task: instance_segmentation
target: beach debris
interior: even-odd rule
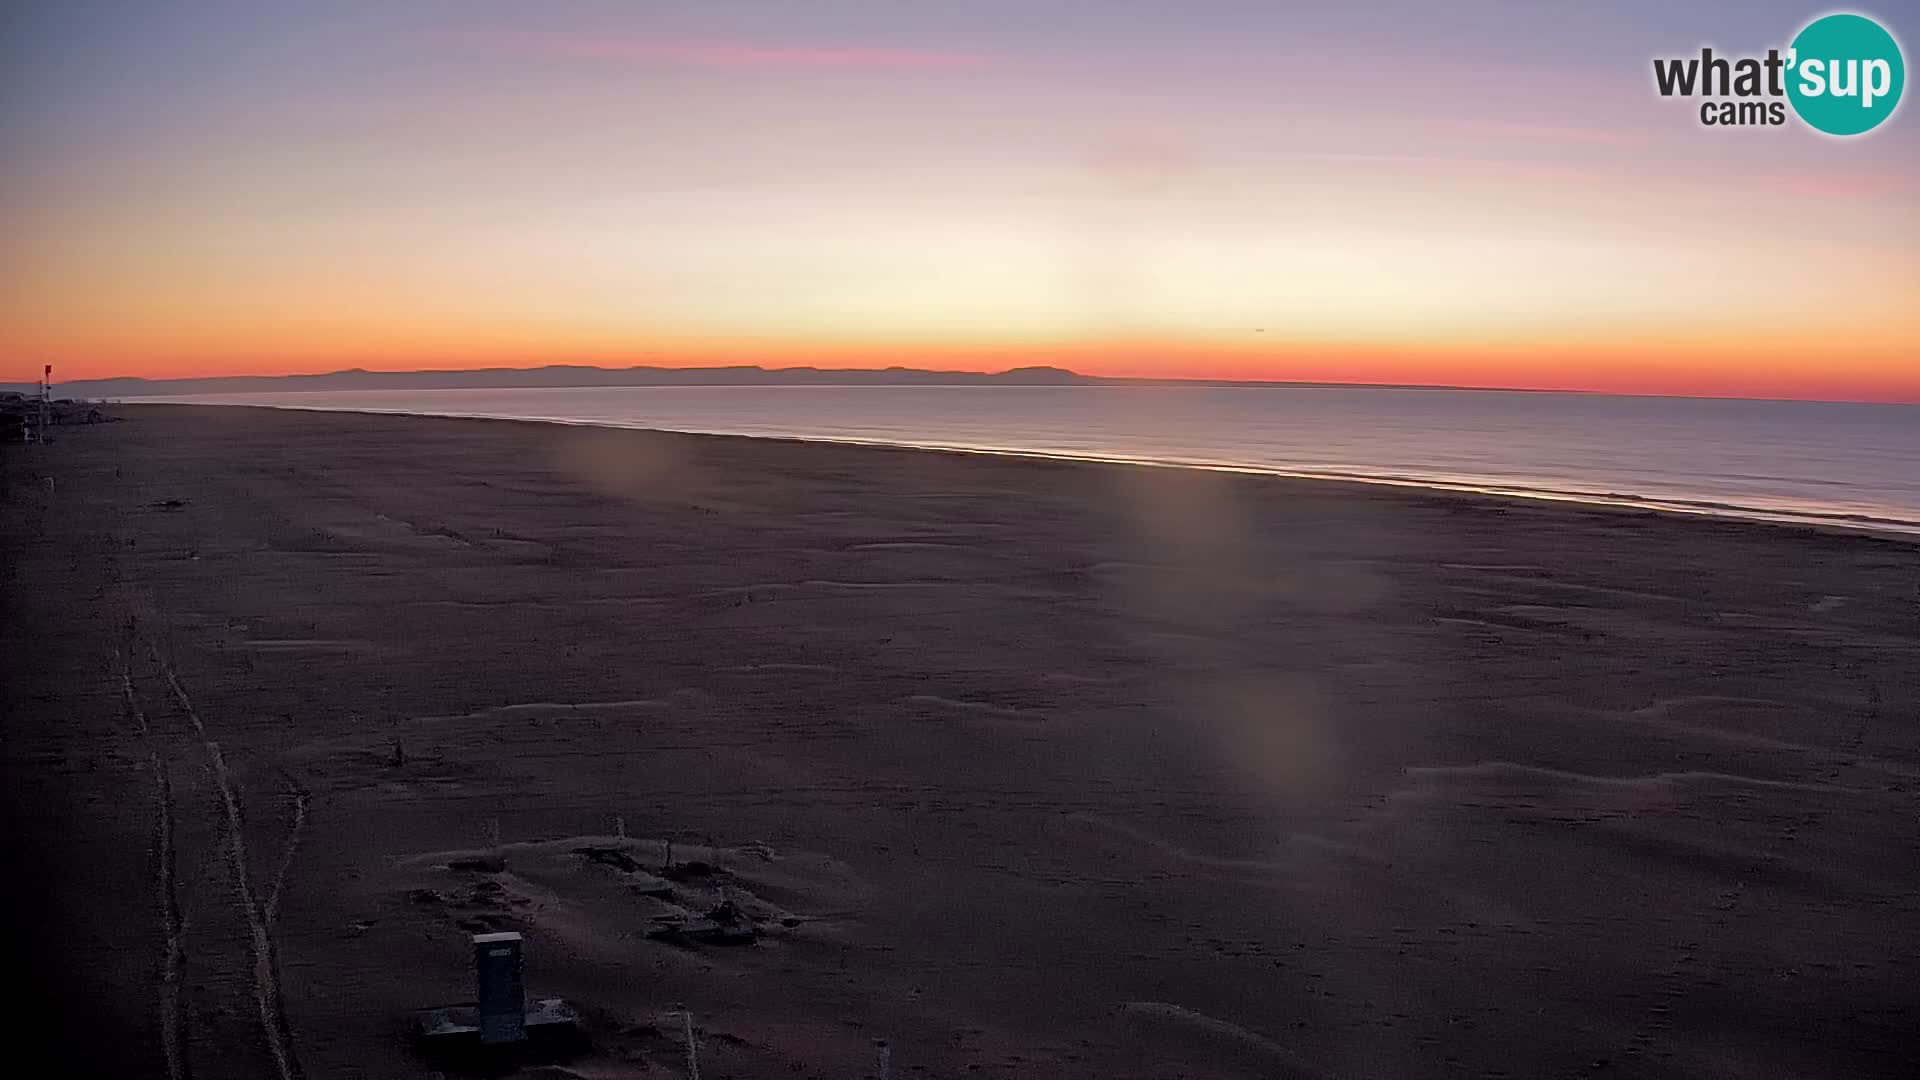
[[[700,854],[727,861],[728,867],[706,859],[684,859],[676,852],[671,868],[662,866],[664,839],[616,839],[603,832],[529,844],[511,844],[497,851],[473,849],[438,852],[416,861],[437,871],[437,879],[405,881],[394,893],[396,902],[434,912],[449,925],[473,933],[537,929],[543,908],[538,889],[529,893],[521,877],[557,884],[565,879],[551,876],[569,865],[581,876],[574,887],[617,890],[634,906],[628,910],[641,921],[641,939],[690,951],[753,946],[784,937],[813,920],[759,895],[762,886],[750,871],[761,862],[784,862],[762,845],[736,849],[708,843]]]
[[[176,498],[169,498],[149,503],[150,508],[166,511],[178,510],[187,505],[187,501]]]
[[[722,924],[711,920],[683,921],[678,916],[661,916],[662,924],[648,931],[645,935],[648,939],[687,948],[701,945],[727,947],[754,945],[758,940],[758,930],[750,924]]]
[[[698,860],[690,860],[676,865],[670,864],[662,868],[660,875],[672,881],[683,881],[712,878],[722,872],[711,863]]]
[[[752,945],[757,943],[759,937],[758,930],[750,925],[729,925],[713,924],[693,927],[689,932],[689,936],[698,944],[727,947]]]
[[[405,751],[401,740],[397,737],[392,740],[389,766],[395,768],[405,767]]]
[[[744,917],[737,906],[731,898],[723,898],[719,904],[707,913],[707,918],[718,924],[729,926],[737,925],[744,921]]]
[[[642,864],[626,851],[617,847],[583,846],[574,848],[574,853],[583,856],[592,862],[612,867],[624,873],[636,873],[642,871]]]

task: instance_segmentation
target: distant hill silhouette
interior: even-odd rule
[[[770,368],[754,365],[694,368],[640,366],[609,368],[580,365],[549,365],[541,367],[398,371],[374,371],[357,368],[327,373],[277,376],[256,375],[165,379],[122,377],[56,382],[55,395],[62,398],[104,399],[256,392],[530,388],[555,387],[740,386],[816,385],[827,386],[1103,386],[1311,387],[1361,389],[1473,390],[1510,393],[1586,393],[1578,390],[1537,390],[1515,387],[1476,387],[1398,383],[1343,383],[1316,381],[1151,378],[1092,376],[1053,366],[1020,366],[997,372],[933,370],[896,366],[878,369],[798,367]],[[0,391],[38,395],[37,383],[0,384]]]
[[[573,365],[552,365],[540,367],[387,372],[352,369],[322,374],[158,379],[124,377],[57,382],[59,396],[99,398],[251,392],[450,389],[615,386],[848,385],[1069,385],[1104,381],[1056,367],[1026,366],[994,373],[925,370],[897,366],[881,369],[768,368],[757,366],[694,368],[647,367],[609,368]],[[0,389],[32,391],[33,384],[0,385]]]

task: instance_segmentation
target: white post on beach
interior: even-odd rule
[[[878,1057],[878,1074],[879,1080],[891,1080],[891,1048],[889,1042],[884,1039],[875,1040]]]
[[[699,1070],[697,1050],[694,1034],[694,1028],[690,1010],[683,1009],[684,1034],[686,1046],[688,1074],[691,1080],[699,1080],[700,1075]]]

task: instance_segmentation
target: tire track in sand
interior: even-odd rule
[[[263,1034],[280,1080],[302,1080],[304,1075],[292,1048],[290,1031],[285,1018],[277,970],[277,958],[271,934],[271,915],[257,902],[249,873],[240,805],[222,749],[210,736],[172,666],[150,645],[151,656],[159,666],[176,702],[197,733],[209,759],[227,826],[227,862],[248,928],[253,959],[254,994]],[[300,810],[299,820],[304,821],[304,808]]]
[[[280,902],[286,880],[298,850],[298,846],[305,828],[311,795],[290,776],[283,774],[293,795],[293,809],[287,838],[283,853],[270,886],[265,909],[265,922],[270,930],[277,922]]]
[[[143,742],[148,744],[149,762],[157,784],[155,835],[156,863],[156,894],[161,911],[164,946],[158,1008],[161,1040],[169,1080],[191,1080],[191,1068],[185,1050],[182,972],[185,964],[184,925],[178,895],[174,838],[173,803],[170,778],[157,750],[151,746],[150,728],[145,712],[139,707],[125,655],[116,652],[125,708]]]

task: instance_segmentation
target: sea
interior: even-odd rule
[[[491,418],[1141,463],[1476,491],[1526,498],[1634,506],[1673,512],[1920,534],[1920,405],[1617,396],[1569,393],[1366,387],[1123,384],[1043,386],[710,386],[396,390],[248,393],[138,399],[152,401]]]

